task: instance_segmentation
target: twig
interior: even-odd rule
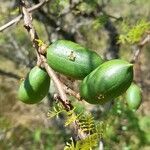
[[[45,57],[41,55],[42,56],[40,56],[43,62],[44,67],[49,75],[53,80],[59,92],[60,96],[59,100],[61,100],[61,102],[63,105],[67,110],[71,110],[72,108],[71,104],[70,103],[67,99],[66,93],[65,92],[63,88],[63,86],[64,86],[62,82],[60,82],[55,73],[52,69],[50,66],[49,68],[49,66],[46,62],[46,61]]]
[[[64,89],[66,93],[70,95],[75,97],[76,98],[80,101],[81,101],[81,99],[80,94],[74,91],[68,87],[69,86],[64,85]]]
[[[32,23],[32,17],[29,13],[28,10],[25,5],[25,2],[22,0],[21,3],[22,7],[21,5],[23,16],[24,22],[24,26],[27,30],[30,35],[30,37],[32,41],[33,45],[36,49],[37,53],[37,58],[41,60],[40,61],[46,70],[47,72],[54,82],[57,88],[60,95],[61,101],[62,99],[61,103],[63,100],[63,106],[69,110],[71,109],[69,105],[69,102],[67,101],[67,97],[65,92],[63,88],[63,84],[60,82],[52,68],[47,64],[45,56],[44,57],[43,52],[41,55],[41,48],[38,44],[38,42],[39,38],[37,33]]]
[[[32,17],[29,13],[26,7],[25,6],[24,0],[21,0],[22,3],[21,4],[22,11],[24,19],[24,25],[28,32],[29,32],[33,45],[36,49],[37,53],[37,58],[40,59],[41,65],[43,65],[47,72],[54,82],[56,87],[57,87],[59,93],[59,97],[58,95],[57,98],[62,104],[67,111],[72,110],[73,108],[71,104],[67,99],[67,98],[66,94],[64,90],[64,86],[63,83],[60,82],[52,68],[47,64],[46,59],[43,53],[41,53],[41,48],[38,44],[38,42],[39,38],[37,33],[32,24]],[[77,129],[79,137],[83,137],[84,134],[86,137],[86,133],[81,132],[77,124],[77,120],[72,124],[75,126],[73,126],[75,130]]]
[[[3,70],[0,69],[0,75],[2,75],[12,78],[17,79],[18,80],[22,78],[16,74],[15,74],[11,72],[7,72]]]
[[[143,48],[147,43],[150,43],[150,32],[147,32],[147,34],[144,39],[140,42],[139,43],[136,47],[133,53],[133,55],[130,62],[133,63],[134,63],[134,81],[135,81],[140,84],[141,87],[143,87],[143,83],[141,71],[141,66],[140,55]]]
[[[7,28],[13,25],[14,24],[18,23],[22,18],[24,16],[21,14],[9,22],[4,25],[0,27],[0,32],[1,32]],[[41,7],[50,0],[44,0],[39,3],[35,5],[30,8],[27,9],[29,13],[30,12],[37,10],[40,6]]]
[[[134,63],[137,61],[142,49],[146,44],[150,42],[150,32],[147,32],[147,36],[137,45],[137,49],[136,50],[132,57],[131,62]]]
[[[71,103],[67,103],[67,101],[63,101],[59,95],[58,94],[54,94],[54,99],[55,99],[61,102],[67,111],[71,110],[72,108],[73,110],[73,105],[72,107]]]

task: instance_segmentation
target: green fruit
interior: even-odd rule
[[[125,61],[117,59],[113,60],[111,60],[104,63],[97,68],[93,71],[86,77],[84,79],[80,86],[80,94],[83,99],[92,104],[103,104],[119,96],[127,90],[131,83],[133,79],[133,65]]]
[[[141,89],[135,84],[134,83],[132,84],[131,85],[126,92],[126,96],[127,104],[130,109],[137,110],[139,107],[141,103],[142,97]]]
[[[47,73],[44,69],[40,68],[37,66],[35,66],[35,67],[31,69],[31,70],[24,81],[23,80],[19,88],[18,95],[19,100],[20,100],[25,103],[30,104],[34,104],[40,102],[47,94],[49,90],[50,83],[50,79]]]
[[[49,46],[47,50],[47,57],[48,63],[54,70],[67,76],[69,76],[75,79],[82,79],[97,67],[103,62],[102,58],[96,53],[85,48],[76,43],[70,41],[64,40],[58,40]]]

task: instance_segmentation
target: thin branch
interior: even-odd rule
[[[14,24],[18,23],[22,18],[23,17],[21,13],[20,15],[15,18],[9,22],[4,25],[0,27],[0,32],[1,32],[7,28],[13,25]],[[43,6],[43,5],[49,1],[50,0],[44,0],[39,3],[35,5],[30,8],[26,9],[29,11],[27,12],[32,12]]]
[[[75,97],[77,100],[81,101],[81,99],[80,94],[69,88],[68,86],[64,85],[64,89],[66,92],[68,94]]]
[[[24,1],[25,0],[21,0],[22,3],[21,4],[22,11],[24,19],[24,25],[30,35],[33,45],[36,49],[37,53],[37,58],[41,60],[37,62],[41,62],[41,65],[43,65],[47,72],[54,82],[56,87],[57,87],[59,93],[59,97],[58,95],[57,98],[62,104],[67,111],[72,110],[72,108],[73,108],[71,104],[67,99],[66,93],[65,92],[63,83],[60,82],[52,68],[47,64],[46,59],[43,53],[41,53],[41,47],[39,46],[37,41],[39,40],[38,34],[37,33],[32,23],[32,16],[31,16],[26,8]],[[77,128],[79,132],[79,129],[76,123],[78,122],[76,120],[74,123],[74,129],[76,129]],[[83,137],[83,135],[87,136],[86,135],[85,133],[81,133],[81,131],[77,134],[81,137]]]
[[[67,110],[71,110],[72,109],[71,106],[70,102],[67,100],[67,97],[65,92],[63,88],[63,86],[64,86],[62,82],[60,82],[60,81],[57,77],[55,73],[51,67],[47,64],[45,57],[41,55],[40,57],[42,60],[42,64],[43,62],[44,67],[49,75],[51,77],[55,84],[59,92],[60,96],[61,97],[57,99],[61,100],[61,102],[66,109]]]
[[[22,7],[21,5],[23,16],[24,22],[24,26],[30,35],[31,41],[32,39],[33,47],[36,48],[37,54],[37,58],[41,60],[40,61],[46,70],[47,72],[54,82],[57,88],[60,95],[61,100],[62,98],[63,103],[62,103],[65,108],[67,108],[67,110],[69,110],[72,108],[69,108],[69,101],[67,101],[67,97],[65,92],[63,88],[63,84],[60,82],[52,68],[47,64],[46,59],[42,51],[42,55],[41,52],[41,48],[43,48],[39,46],[38,43],[39,38],[37,33],[32,23],[32,17],[25,5],[25,3],[23,0],[21,1],[22,3],[21,2]],[[39,63],[39,60],[38,61]]]
[[[73,105],[72,107],[71,103],[67,103],[67,101],[63,101],[59,95],[58,94],[54,94],[54,99],[60,101],[68,112],[69,110],[73,109]]]
[[[23,15],[19,15],[19,16],[15,18],[9,22],[4,25],[0,27],[0,32],[2,32],[2,31],[16,23],[17,23],[21,20],[22,16]]]
[[[132,57],[130,62],[133,63],[134,63],[134,80],[138,83],[140,84],[141,88],[143,88],[143,83],[141,67],[140,55],[144,46],[149,43],[150,43],[150,30],[149,32],[146,33],[148,34],[144,37],[145,38],[141,40],[134,50],[133,53]]]
[[[6,76],[12,78],[17,79],[18,80],[22,78],[16,74],[15,74],[11,72],[7,72],[3,70],[0,69],[0,75]]]
[[[135,52],[132,57],[131,62],[134,63],[138,60],[140,54],[142,49],[146,44],[150,42],[150,32],[147,32],[147,36],[137,45],[137,48]]]
[[[150,43],[150,30],[148,33],[147,31],[147,36],[140,42],[139,46],[142,47],[148,43],[149,41]]]

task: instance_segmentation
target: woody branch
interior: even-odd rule
[[[68,110],[70,110],[72,107],[68,100],[67,99],[66,93],[65,92],[63,88],[63,83],[60,82],[52,68],[48,65],[45,57],[43,53],[44,50],[45,52],[45,48],[43,51],[43,47],[38,44],[39,37],[32,23],[32,17],[27,8],[26,7],[24,0],[22,0],[21,3],[21,9],[23,17],[24,22],[24,26],[28,32],[30,36],[32,43],[33,43],[33,47],[35,48],[37,52],[37,56],[38,62],[40,62],[41,66],[42,64],[44,68],[45,68],[47,72],[54,82],[58,90],[60,97],[62,101],[61,101],[64,107]]]

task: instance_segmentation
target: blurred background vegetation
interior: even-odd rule
[[[33,22],[41,40],[48,44],[59,39],[66,39],[74,41],[97,52],[101,56],[106,59],[121,58],[130,61],[135,50],[139,43],[150,29],[150,1],[146,0],[128,0],[124,1],[120,0],[50,0],[46,5],[40,8],[33,13]],[[73,134],[70,129],[64,127],[64,117],[49,119],[47,116],[48,111],[55,105],[50,96],[46,97],[42,102],[36,105],[26,105],[17,100],[16,96],[19,83],[21,78],[25,77],[27,73],[36,63],[36,58],[35,51],[32,46],[29,36],[23,26],[23,22],[21,20],[19,23],[12,26],[0,33],[0,149],[5,150],[32,150],[36,149],[43,150],[60,150],[64,148],[65,143],[69,141]],[[124,96],[118,98],[110,109],[100,106],[92,106],[84,102],[78,102],[73,99],[73,102],[79,112],[82,111],[90,111],[96,121],[101,121],[105,126],[103,138],[104,142],[104,149],[109,150],[150,150],[150,61],[150,44],[147,44],[142,50],[140,54],[139,61],[135,63],[135,81],[142,87],[143,95],[142,104],[136,113],[127,108]],[[8,1],[0,0],[0,27],[20,14],[19,8],[18,6],[19,0],[6,0]],[[64,82],[66,82],[73,89],[78,90],[78,81],[73,82],[62,76]],[[32,0],[27,2],[30,7],[39,2],[39,0]],[[53,86],[49,89],[53,92],[54,88]]]

